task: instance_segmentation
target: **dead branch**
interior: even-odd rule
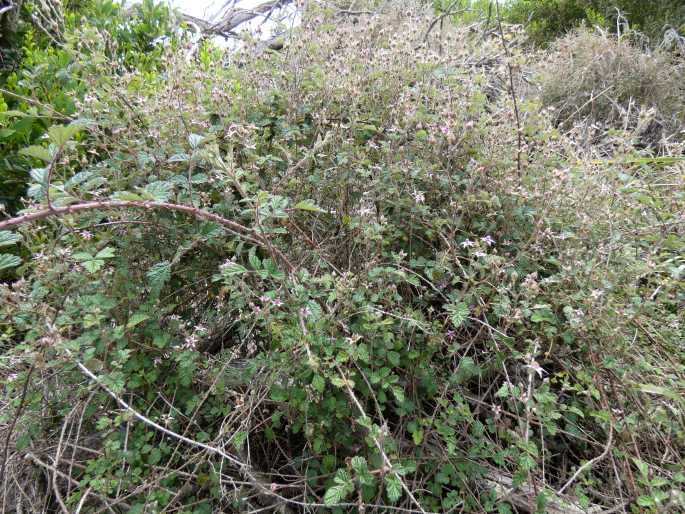
[[[271,0],[251,9],[231,9],[227,14],[217,21],[213,22],[202,19],[189,15],[183,14],[184,21],[192,24],[199,28],[204,34],[215,35],[226,37],[235,37],[234,29],[251,20],[258,17],[263,16],[267,19],[272,15],[275,10],[285,7],[287,4],[292,3],[292,0]]]

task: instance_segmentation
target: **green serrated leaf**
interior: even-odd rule
[[[225,276],[230,276],[242,274],[249,271],[243,266],[235,262],[231,262],[221,267],[222,274]]]
[[[0,271],[3,270],[15,267],[20,265],[22,261],[20,257],[10,254],[0,254]]]
[[[312,380],[311,386],[320,393],[322,393],[325,389],[325,384],[326,386],[325,379],[321,376],[319,375],[315,375]]]
[[[188,136],[188,141],[192,149],[196,149],[200,146],[201,146],[204,141],[205,143],[206,138],[202,135],[196,134],[193,133]]]
[[[176,162],[185,162],[189,161],[190,157],[187,154],[183,153],[179,153],[173,155],[167,159],[167,162],[171,163]]]
[[[53,206],[60,207],[80,202],[80,199],[73,196],[67,195],[61,196],[56,196],[52,202]],[[50,188],[51,193],[52,195],[53,188]]]
[[[155,291],[159,291],[167,283],[171,276],[171,265],[169,261],[163,261],[152,266],[146,275],[150,283],[151,288]]]
[[[334,478],[334,480],[337,484],[344,485],[351,481],[351,477],[347,470],[343,468],[339,468],[341,469],[338,469]]]
[[[678,400],[678,394],[674,391],[665,387],[660,386],[653,384],[639,384],[638,388],[641,392],[651,394],[662,396],[669,398],[673,400]],[[1,247],[1,241],[0,244]]]
[[[637,502],[639,506],[646,507],[651,507],[655,505],[654,501],[651,497],[644,495],[637,498]]]
[[[35,168],[31,169],[29,173],[31,178],[38,184],[42,185],[46,185],[48,173],[46,168]]]
[[[52,143],[53,143],[57,146],[62,146],[76,135],[82,128],[82,126],[78,124],[71,124],[69,125],[53,126],[48,129],[48,135]]]
[[[8,246],[13,245],[21,240],[22,236],[18,234],[8,231],[0,231],[0,247]]]
[[[245,431],[239,431],[234,434],[233,439],[233,446],[239,451],[241,450],[247,439],[248,433]]]
[[[448,304],[445,308],[449,314],[450,320],[455,328],[457,328],[463,324],[467,320],[469,312],[469,308],[467,304],[463,302],[460,302],[456,304]]]
[[[640,473],[643,478],[647,478],[649,475],[649,468],[648,464],[643,461],[639,459],[634,457],[632,460],[638,469]]]
[[[127,328],[131,329],[144,321],[145,321],[151,318],[150,317],[147,313],[141,313],[139,312],[132,315],[127,324]]]
[[[22,111],[16,110],[6,110],[8,111],[0,112],[1,117],[2,116],[11,117],[25,117],[30,115]]]
[[[46,162],[50,162],[53,157],[47,148],[37,145],[33,145],[23,149],[19,153],[23,155],[36,158],[42,160]]]
[[[88,260],[83,262],[82,263],[82,264],[86,270],[90,272],[90,273],[94,273],[100,269],[104,266],[104,261],[102,260]]]
[[[126,201],[143,201],[143,199],[140,195],[127,191],[119,191],[112,194],[111,198],[115,200]]]
[[[106,247],[99,251],[95,257],[95,259],[102,259],[113,258],[115,255],[115,250],[110,247]]]
[[[386,492],[388,498],[391,503],[395,503],[399,500],[402,495],[402,489],[400,481],[398,477],[394,474],[387,474],[384,479]]]
[[[78,252],[74,254],[73,253],[73,258],[78,261],[82,262],[83,261],[92,260],[93,256],[89,253],[85,252]]]
[[[255,270],[259,270],[262,268],[262,264],[260,260],[256,255],[256,248],[252,247],[249,252],[248,255],[248,259],[252,268]]]
[[[174,184],[170,182],[162,181],[155,181],[145,186],[145,188],[141,190],[141,195],[147,199],[148,199],[160,202],[165,202],[169,200],[173,194]]]
[[[324,503],[328,506],[334,505],[340,503],[346,499],[347,495],[345,487],[341,485],[337,485],[329,488],[326,492],[324,496]]]
[[[325,212],[324,210],[314,204],[313,200],[305,200],[300,202],[299,202],[292,207],[295,209],[314,212]]]
[[[367,462],[365,458],[361,456],[354,456],[350,461],[350,463],[355,472],[360,474],[368,471],[368,466]]]
[[[115,250],[109,247],[101,249],[96,256],[94,256],[86,252],[79,252],[74,254],[73,258],[81,263],[87,271],[94,273],[103,267],[105,263],[104,259],[112,258],[115,254]]]

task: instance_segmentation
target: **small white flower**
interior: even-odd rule
[[[417,190],[416,190],[411,194],[414,199],[416,203],[423,203],[425,200],[425,196],[424,192]]]
[[[539,364],[536,360],[532,360],[530,364],[526,365],[525,367],[529,368],[539,375],[539,377],[542,378],[543,374],[547,373]]]
[[[194,334],[192,334],[185,339],[185,344],[182,346],[186,349],[195,350],[199,341],[199,338]]]
[[[495,240],[489,235],[485,235],[487,236],[481,238],[481,241],[485,243],[487,246],[491,246],[495,244]]]
[[[471,240],[467,239],[460,243],[460,245],[462,248],[466,248],[475,246],[475,242],[474,242]]]

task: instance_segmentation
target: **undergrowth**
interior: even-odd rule
[[[372,14],[352,14],[310,5],[302,25],[280,53],[254,43],[231,55],[203,44],[193,59],[169,47],[159,73],[128,71],[102,78],[84,75],[86,92],[68,121],[22,152],[34,162],[24,217],[0,222],[0,267],[15,270],[15,279],[1,286],[2,439],[9,442],[2,464],[3,509],[10,512],[387,512],[674,512],[685,508],[683,453],[685,446],[684,393],[685,224],[682,147],[675,141],[656,156],[620,132],[609,150],[584,146],[579,125],[563,132],[529,87],[530,65],[515,26],[485,36],[469,27],[444,25],[427,32],[433,19],[415,4],[403,3]],[[88,53],[107,63],[106,49],[93,46]]]
[[[551,55],[540,68],[540,100],[545,107],[553,109],[555,122],[565,129],[584,125],[588,135],[588,143],[597,146],[608,139],[612,147],[624,139],[636,146],[647,147],[657,151],[678,152],[678,144],[685,139],[685,62],[666,53],[641,50],[628,34],[618,38],[603,32],[585,30],[578,31],[555,42]],[[674,143],[674,148],[664,149]]]

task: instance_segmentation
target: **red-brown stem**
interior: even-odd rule
[[[137,208],[167,210],[181,212],[197,218],[215,222],[227,229],[231,232],[265,248],[276,255],[288,268],[292,272],[294,268],[283,254],[272,246],[266,239],[249,228],[238,223],[213,213],[189,206],[164,202],[142,201],[104,200],[85,202],[62,207],[55,207],[19,216],[0,222],[0,230],[14,227],[55,216],[61,216],[83,211],[96,210]]]

